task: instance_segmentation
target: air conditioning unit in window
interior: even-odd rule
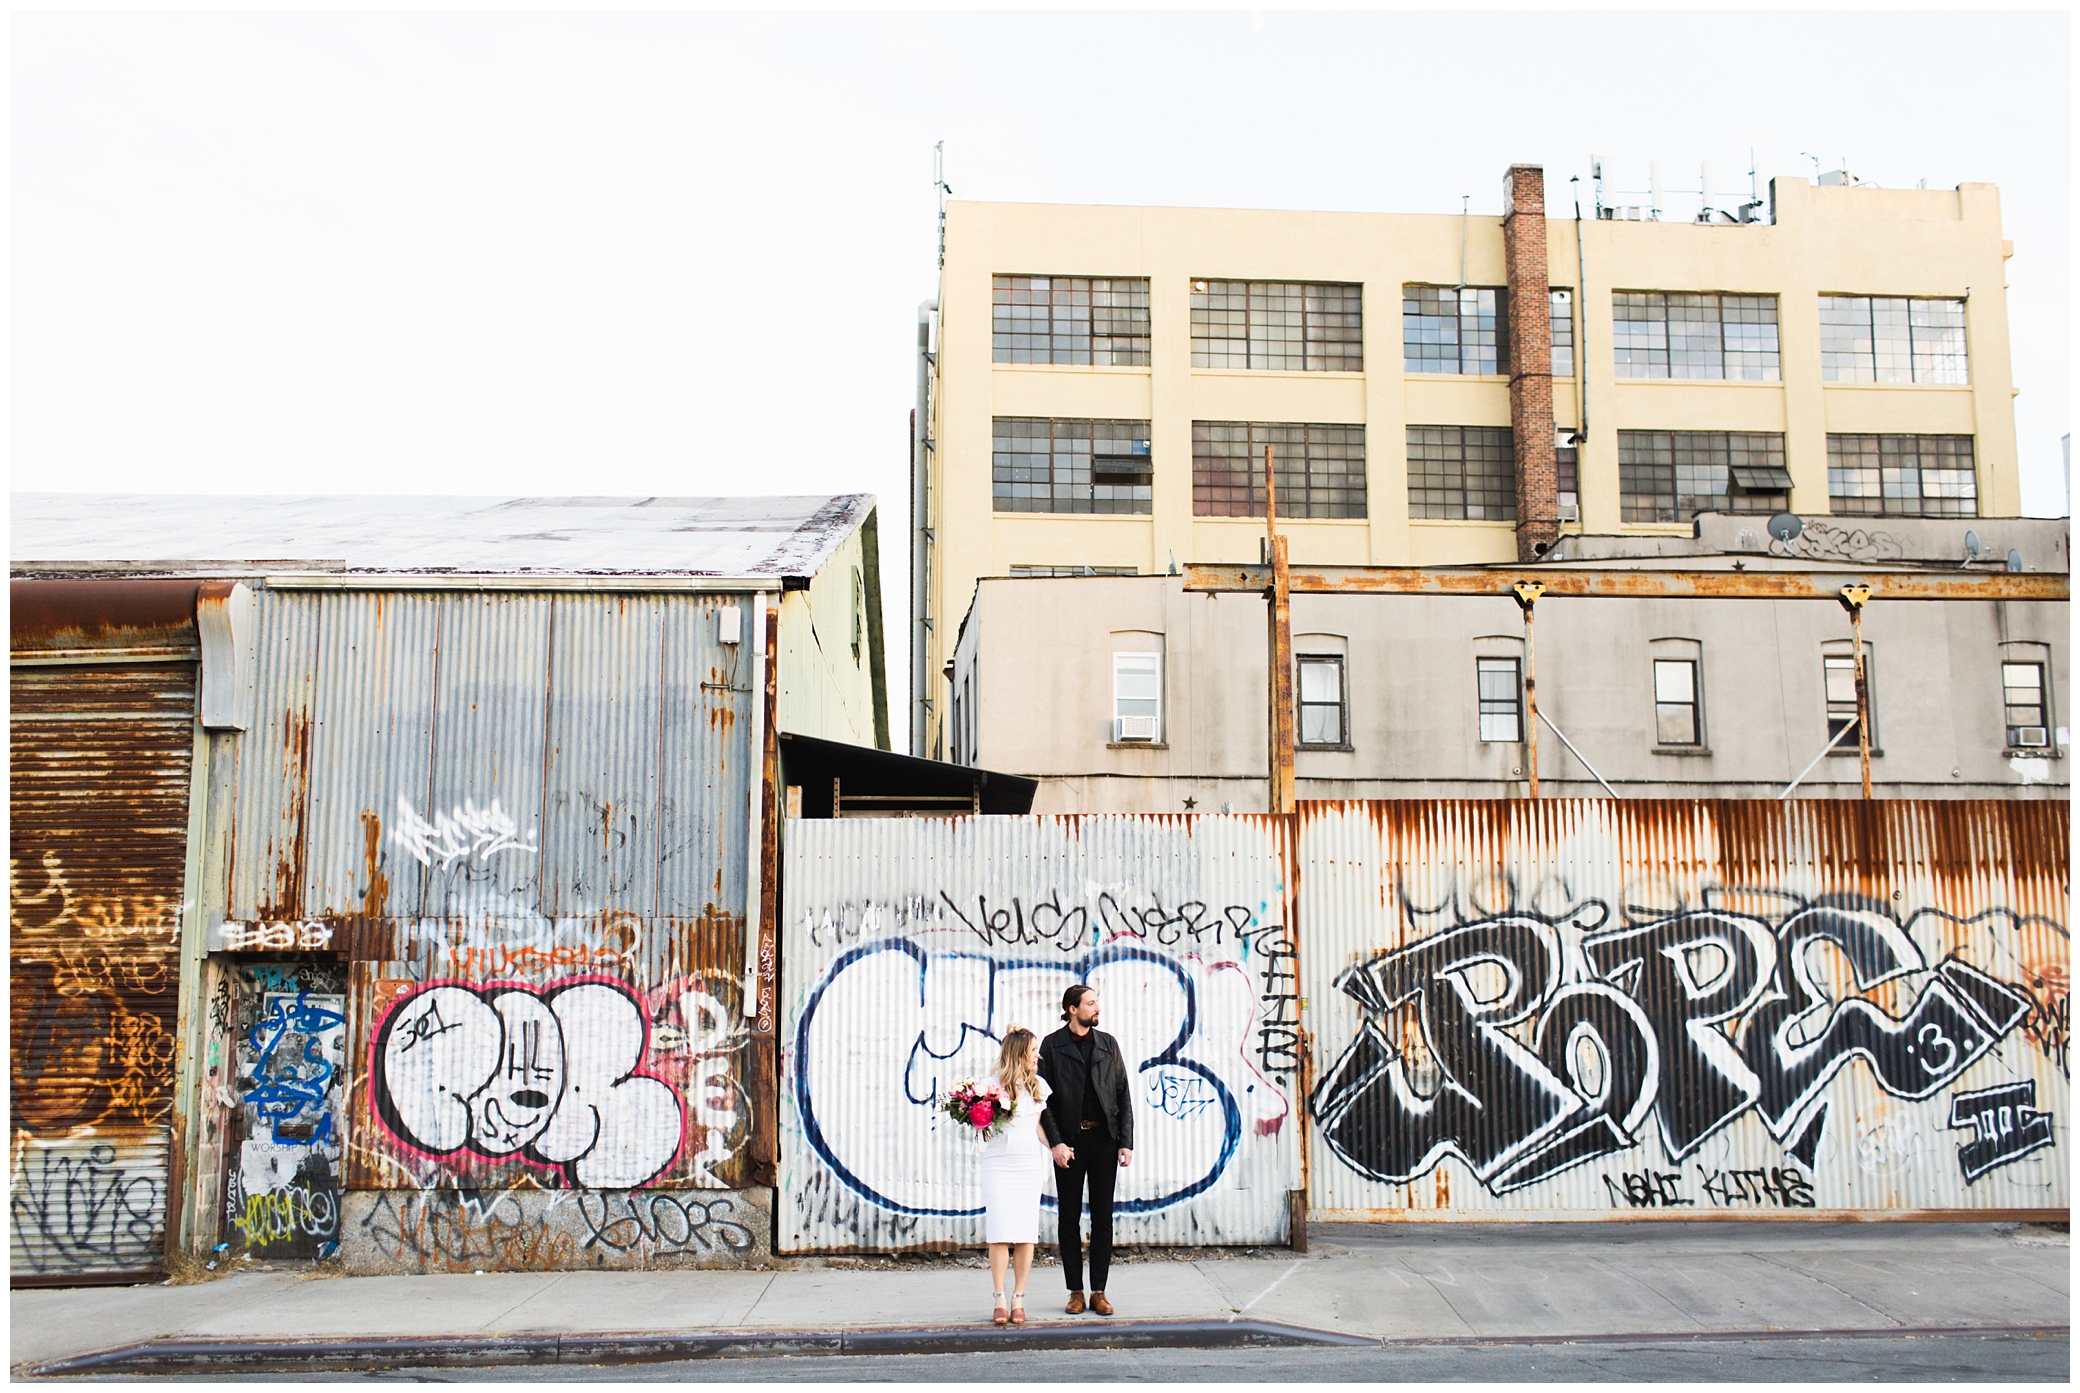
[[[2045,726],[2015,728],[2011,733],[2013,744],[2018,747],[2041,748],[2049,746],[2048,734]]]
[[[1157,741],[1159,721],[1157,717],[1116,717],[1114,724],[1114,743],[1145,742]]]
[[[1579,508],[1577,504],[1571,503],[1560,503],[1558,507],[1558,520],[1563,523],[1572,523],[1579,521]]]

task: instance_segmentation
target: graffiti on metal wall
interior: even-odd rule
[[[157,1261],[162,1244],[165,1195],[165,1136],[145,1154],[127,1155],[113,1143],[87,1138],[44,1141],[18,1131],[12,1151],[13,1190],[10,1199],[12,1265],[17,1273],[60,1274],[100,1269],[142,1269]]]
[[[16,1272],[40,1276],[150,1269],[163,1248],[167,1130],[172,1111],[179,905],[162,895],[124,885],[91,885],[99,877],[83,872],[77,879],[58,852],[47,852],[30,865],[10,859],[11,1251]]]
[[[345,1118],[346,1024],[345,970],[336,963],[246,962],[224,972],[212,1004],[212,1023],[236,1031],[236,1076],[230,1092],[237,1109],[233,1130],[238,1149],[229,1160],[225,1198],[227,1226],[249,1253],[275,1257],[329,1257],[338,1243]]]
[[[690,975],[642,992],[617,979],[581,976],[538,987],[510,983],[441,982],[411,987],[390,1006],[375,1031],[371,1060],[371,1111],[392,1136],[417,1153],[461,1163],[518,1161],[543,1173],[540,1183],[567,1188],[618,1190],[648,1187],[673,1170],[672,1183],[725,1189],[717,1170],[741,1151],[753,1120],[739,1065],[746,1038],[734,983]]]
[[[1493,1195],[1507,1194],[1587,1163],[1630,1152],[1651,1127],[1668,1162],[1681,1163],[1742,1116],[1756,1115],[1788,1159],[1811,1171],[1830,1107],[1821,1093],[1847,1068],[1861,1068],[1890,1099],[1932,1099],[2043,1008],[2026,987],[1995,978],[1954,952],[1932,962],[1915,941],[1913,920],[1902,922],[1883,903],[1836,895],[1793,904],[1774,919],[1710,909],[1628,918],[1593,900],[1553,917],[1518,911],[1463,923],[1346,969],[1336,983],[1361,1008],[1361,1027],[1324,1074],[1309,1103],[1322,1141],[1350,1167],[1375,1180],[1407,1182],[1456,1155]],[[1705,1204],[1810,1206],[1807,1182],[1772,1167],[1754,1171],[1643,1170],[1605,1177],[1614,1204],[1635,1208]],[[1957,1157],[1967,1181],[2051,1142],[2032,1084],[1959,1096],[1951,1125],[1976,1132]],[[1823,943],[1845,965],[1846,977],[1821,965]]]
[[[516,1184],[486,1191],[439,1186],[417,1191],[354,1192],[348,1199],[347,1255],[357,1270],[410,1272],[553,1271],[578,1269],[734,1265],[763,1252],[764,1214],[745,1196],[736,1193],[604,1190],[567,1191]]]
[[[920,897],[895,906],[849,905],[810,912],[806,928],[811,946],[836,952],[803,1002],[794,1028],[789,1085],[802,1144],[819,1164],[789,1187],[795,1226],[875,1248],[937,1238],[946,1223],[980,1215],[965,1140],[940,1123],[931,1101],[951,1080],[990,1072],[1002,1034],[1014,1021],[1046,1033],[1058,1024],[1060,994],[1071,984],[1088,981],[1102,996],[1102,1024],[1134,1062],[1135,1162],[1120,1178],[1118,1214],[1159,1215],[1221,1185],[1246,1147],[1287,1147],[1299,1040],[1297,982],[1288,930],[1249,905],[1168,904],[1160,897],[1092,886],[1087,897],[1063,890],[1036,897]]]
[[[449,811],[436,811],[430,822],[418,812],[402,794],[398,799],[398,820],[390,831],[390,837],[422,866],[438,865],[442,871],[486,865],[491,857],[505,852],[539,856],[538,832],[530,830],[523,837],[513,816],[504,810],[495,797],[482,809],[469,799]]]

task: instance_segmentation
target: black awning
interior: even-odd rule
[[[783,784],[801,789],[800,817],[829,818],[837,815],[834,798],[841,799],[845,816],[894,813],[955,815],[979,810],[985,814],[1028,814],[1039,783],[1032,779],[784,732],[779,737]]]

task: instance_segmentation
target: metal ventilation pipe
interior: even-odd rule
[[[939,309],[936,297],[921,302],[918,311],[915,403],[912,416],[911,464],[910,569],[911,624],[909,754],[923,758],[927,751],[929,701],[929,640],[932,628],[930,609],[929,455],[934,447],[930,438],[931,341],[932,319]]]

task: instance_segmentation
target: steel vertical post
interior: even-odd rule
[[[1545,588],[1541,583],[1519,582],[1512,586],[1513,595],[1523,615],[1526,641],[1525,692],[1525,719],[1527,746],[1528,797],[1535,800],[1540,797],[1539,784],[1535,669],[1535,604]]]
[[[1270,709],[1270,811],[1277,815],[1291,814],[1296,800],[1290,602],[1290,572],[1286,540],[1277,532],[1275,471],[1273,447],[1265,446],[1268,548],[1273,580],[1267,598],[1269,602]]]

